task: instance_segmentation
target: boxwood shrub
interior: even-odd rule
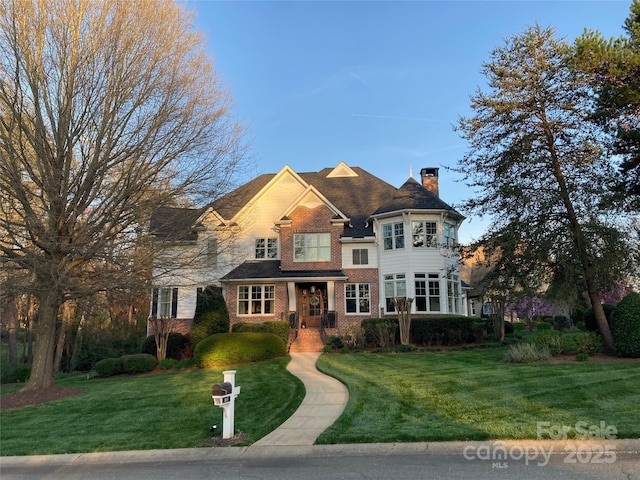
[[[617,306],[610,319],[610,328],[613,339],[616,352],[619,356],[636,358],[640,357],[640,293],[632,292],[625,296]]]
[[[449,315],[442,316],[424,317],[413,318],[411,323],[410,336],[410,341],[415,344],[422,345],[453,345],[473,342],[482,335],[478,321],[472,317]]]
[[[125,355],[121,357],[123,368],[125,373],[142,373],[152,371],[158,365],[158,361],[156,357],[149,354],[141,353],[139,354]]]
[[[94,365],[93,370],[101,377],[105,377],[124,373],[124,368],[123,364],[122,357],[117,358],[107,358],[100,360]]]
[[[216,334],[206,338],[196,345],[194,352],[194,360],[201,368],[213,368],[236,364],[248,363],[287,355],[285,344],[280,337],[272,333],[244,332],[238,333],[228,333]]]

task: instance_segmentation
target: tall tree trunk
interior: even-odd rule
[[[606,350],[609,353],[615,353],[615,347],[609,325],[602,304],[601,298],[598,292],[593,288],[589,288],[588,294],[594,314],[594,316]]]
[[[84,326],[88,317],[90,317],[93,306],[93,302],[85,302],[75,337],[70,364],[70,371],[74,372],[77,368],[79,357],[82,350],[83,340],[83,334]]]
[[[11,298],[6,301],[6,302],[0,312],[2,317],[2,324],[6,326],[9,338],[9,367],[14,370],[17,366],[17,338],[18,316],[18,312],[16,303],[17,299]]]
[[[70,321],[70,308],[69,301],[66,301],[62,307],[62,317],[60,323],[59,322],[60,327],[58,330],[56,347],[55,349],[53,370],[54,374],[60,370],[67,330],[68,325]]]
[[[56,327],[58,311],[62,303],[54,291],[44,291],[39,297],[39,303],[38,320],[34,326],[36,343],[36,347],[32,364],[31,375],[22,390],[24,391],[42,389],[52,386],[54,382],[54,370],[53,370],[56,341]]]

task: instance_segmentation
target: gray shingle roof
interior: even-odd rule
[[[449,205],[432,192],[425,188],[413,178],[409,178],[402,186],[372,213],[372,215],[376,215],[398,211],[409,210],[442,210],[449,211],[454,215],[463,218],[463,216]]]
[[[358,238],[373,235],[372,226],[367,220],[373,215],[406,210],[427,210],[450,211],[453,215],[463,218],[458,212],[411,177],[398,189],[359,167],[350,167],[358,176],[336,177],[327,177],[334,169],[326,168],[318,172],[297,173],[306,183],[313,186],[344,214],[350,219],[350,225],[346,225],[343,236]],[[193,240],[195,236],[195,224],[205,209],[163,209],[154,213],[151,224],[157,235],[166,238],[173,236],[181,240]],[[231,219],[277,175],[275,174],[263,174],[216,200],[210,206],[225,219]]]
[[[200,208],[196,209],[190,208],[180,208],[162,207],[153,212],[150,222],[150,228],[153,235],[160,239],[176,241],[195,241],[197,238],[196,228],[198,219],[207,208]]]
[[[244,280],[281,280],[289,278],[338,278],[347,279],[346,274],[340,270],[316,270],[294,271],[280,271],[280,260],[250,260],[243,263],[220,279],[223,281]]]

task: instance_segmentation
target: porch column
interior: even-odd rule
[[[333,281],[327,281],[327,307],[329,311],[335,311],[335,286]]]
[[[290,312],[296,311],[296,301],[295,286],[295,282],[287,282],[288,298],[288,308]]]

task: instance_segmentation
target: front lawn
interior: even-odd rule
[[[25,455],[125,450],[183,448],[207,446],[211,437],[209,430],[212,425],[218,424],[217,436],[222,434],[222,409],[212,406],[211,388],[214,383],[222,382],[224,368],[86,380],[85,376],[58,381],[58,385],[84,390],[85,394],[41,405],[1,412],[0,455]],[[246,435],[245,444],[253,443],[285,421],[298,407],[304,395],[304,384],[285,369],[289,358],[280,358],[248,365],[236,366],[236,383],[241,386],[241,392],[236,402],[235,417],[236,431]]]
[[[576,422],[587,422],[587,426],[614,425],[618,431],[618,438],[640,438],[640,363],[603,363],[587,362],[528,364],[500,363],[504,350],[415,354],[373,354],[323,355],[318,362],[319,369],[343,381],[349,387],[350,401],[342,417],[319,437],[317,443],[401,442],[455,440],[514,439],[536,439],[538,422],[549,422],[551,426],[570,426],[574,434]]]

